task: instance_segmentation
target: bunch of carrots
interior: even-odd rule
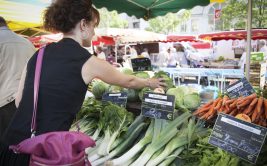
[[[201,119],[208,120],[216,116],[220,112],[234,116],[241,115],[247,115],[248,118],[249,116],[249,122],[250,122],[266,127],[267,125],[266,118],[267,120],[267,99],[266,99],[261,96],[257,97],[257,93],[254,93],[250,95],[245,97],[241,97],[233,99],[231,99],[226,95],[220,97],[207,103],[194,112],[193,114],[197,116]]]

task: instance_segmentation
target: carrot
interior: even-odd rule
[[[256,117],[256,120],[260,119],[263,115],[264,117],[264,108],[262,106],[260,112],[259,111]]]
[[[243,113],[243,112],[245,108],[243,106],[242,108],[238,108],[238,114]]]
[[[260,120],[260,119],[256,120],[252,123],[259,125],[261,125]]]
[[[212,100],[202,106],[201,108],[208,107],[212,105],[214,101],[215,100]]]
[[[262,126],[267,127],[266,119],[262,119]]]
[[[252,117],[251,118],[252,122],[255,122],[258,112],[257,113],[258,110],[257,105],[256,105],[252,113]]]
[[[218,98],[215,100],[214,101],[208,112],[205,114],[205,117],[202,117],[206,119],[210,116],[216,113],[216,110],[214,109],[216,105],[217,105],[221,98]]]
[[[219,100],[214,108],[215,111],[216,109],[216,111],[220,109],[222,105],[223,101],[223,99],[221,97],[220,100]]]
[[[256,95],[258,94],[254,93],[248,96],[244,97],[244,100],[249,100],[247,99],[252,100],[258,96]]]
[[[205,112],[201,112],[203,113],[199,113],[198,116],[199,117],[201,117],[205,114],[207,113]]]
[[[233,103],[236,99],[229,99],[231,100],[227,100],[225,103],[225,104],[229,104]]]
[[[226,114],[228,114],[231,110],[229,105],[227,103],[225,106],[225,110],[223,112]]]
[[[249,106],[253,106],[257,103],[258,99],[259,98],[254,98],[252,102],[251,102]]]
[[[235,100],[237,100],[237,104],[242,103],[244,100],[244,96],[240,96],[242,97],[239,97]]]
[[[244,107],[250,104],[251,103],[251,99],[246,99],[248,100],[245,100],[238,104],[237,105],[238,108]]]
[[[224,106],[225,105],[227,100],[229,100],[229,98],[226,94],[223,98],[222,106],[223,105]]]
[[[262,106],[264,98],[261,96],[260,98],[259,96],[258,102],[256,108],[257,106],[257,113],[260,113],[261,111]]]
[[[201,108],[194,112],[193,115],[199,115],[201,113],[206,112],[211,108],[209,107],[204,107],[206,108]]]
[[[201,116],[200,119],[207,119],[208,115],[208,112],[207,112]]]
[[[246,115],[250,114],[250,111],[251,113],[254,109],[258,100],[258,98],[257,98],[253,99],[253,100],[250,104],[248,108],[244,111],[244,114],[248,114]]]
[[[265,127],[266,127],[267,123],[266,125],[265,111],[264,109],[265,109],[263,106],[263,111],[260,118],[261,120],[262,125],[261,123],[261,125]]]
[[[264,105],[265,115],[266,120],[267,118],[267,99],[264,99]]]
[[[246,114],[252,119],[252,117],[254,109],[251,109],[253,110]]]
[[[225,110],[225,106],[221,106],[221,108],[217,111],[219,112],[223,112]]]
[[[238,111],[237,109],[233,109],[235,110],[231,111],[229,115],[233,116],[237,115]]]
[[[230,109],[231,109],[235,108],[238,100],[235,100],[234,102],[230,104]]]

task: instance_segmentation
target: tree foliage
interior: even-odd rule
[[[225,1],[226,5],[222,8],[222,12],[221,19],[222,25],[221,29],[225,30],[234,29],[245,29],[246,27],[247,17],[247,13],[248,1],[246,0],[227,0]],[[253,0],[252,3],[252,28],[262,28],[267,27],[267,0]]]
[[[120,17],[116,11],[108,11],[107,9],[103,8],[102,9],[98,9],[98,10],[100,14],[100,22],[98,27],[101,28],[109,28],[107,27],[114,28],[124,28],[128,27],[128,22]]]
[[[162,33],[167,34],[175,31],[178,25],[180,24],[189,18],[191,15],[190,11],[186,10],[184,10],[181,14],[173,13],[168,13],[168,14],[164,16],[160,16],[155,18],[148,21],[149,25],[149,27],[145,30],[152,31],[158,33]]]

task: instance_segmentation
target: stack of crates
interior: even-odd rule
[[[249,82],[250,82],[252,86],[256,87],[263,88],[265,84],[265,80],[266,66],[267,66],[266,63],[262,62],[252,62],[250,65],[250,74],[249,78],[250,78]]]

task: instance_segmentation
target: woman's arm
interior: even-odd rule
[[[24,84],[26,75],[26,66],[28,65],[26,65],[23,70],[20,81],[18,89],[15,100],[15,104],[18,109],[18,107],[22,97],[22,93],[24,88]]]
[[[123,87],[128,88],[132,88],[137,89],[145,87],[150,87],[153,89],[158,87],[165,86],[165,84],[162,79],[158,79],[154,78],[146,79],[139,78],[131,75],[127,75],[122,73],[117,70],[111,65],[105,61],[102,61],[94,57],[91,57],[84,65],[82,69],[82,76],[85,82],[86,83],[90,83],[92,79],[97,78],[98,78],[109,84],[117,85]]]

